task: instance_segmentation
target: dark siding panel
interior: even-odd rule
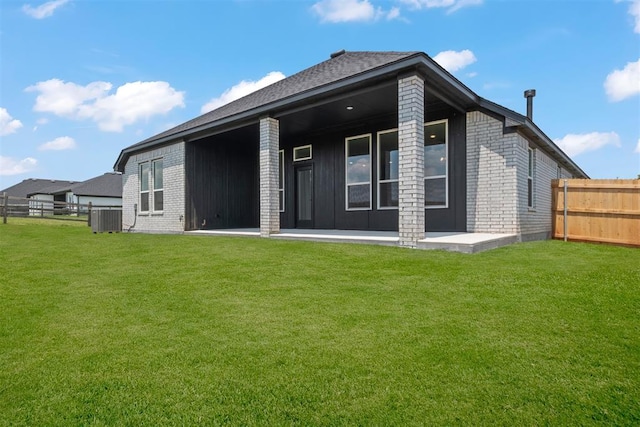
[[[425,231],[466,231],[466,115],[451,111],[442,111],[429,114],[427,121],[432,121],[449,118],[449,145],[448,149],[449,185],[448,193],[449,205],[447,209],[425,209]]]
[[[313,142],[313,162],[314,184],[314,228],[323,229],[331,229],[335,228],[334,210],[335,197],[334,199],[335,186],[334,149],[335,145],[323,138],[316,138]]]
[[[187,143],[186,158],[186,176],[187,180],[186,191],[187,200],[186,225],[188,230],[203,228],[208,229],[258,227],[259,200],[258,195],[258,160],[257,143],[255,149],[251,149],[251,145],[211,139],[196,143]]]

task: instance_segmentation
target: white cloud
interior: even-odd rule
[[[628,62],[622,70],[615,70],[608,75],[604,83],[605,90],[610,101],[616,102],[640,93],[640,58],[637,62]]]
[[[179,92],[174,89],[166,82],[139,82],[127,83],[117,89],[115,94],[98,99],[92,104],[84,104],[79,107],[79,116],[93,119],[98,125],[101,130],[118,132],[122,130],[123,126],[132,124],[142,119],[148,119],[154,115],[167,113],[176,107],[184,107],[184,92]]]
[[[49,112],[59,116],[75,119],[90,119],[97,123],[99,128],[104,131],[121,132],[124,126],[160,114],[164,114],[176,107],[184,107],[184,92],[177,91],[166,82],[135,82],[127,83],[117,88],[115,94],[109,94],[112,88],[112,83],[99,81],[83,86],[70,82],[65,82],[58,79],[51,79],[26,88],[26,91],[32,91],[39,92],[34,109],[39,112]]]
[[[20,120],[14,119],[8,112],[6,108],[0,108],[0,136],[8,135],[14,133],[23,126]]]
[[[400,10],[398,7],[394,7],[390,9],[390,10],[386,15],[386,19],[389,20],[391,20],[396,19],[400,17]]]
[[[36,7],[32,7],[31,5],[27,4],[23,6],[22,10],[28,15],[36,19],[42,19],[53,15],[54,11],[68,2],[70,0],[53,0]]]
[[[471,50],[463,50],[458,52],[450,50],[438,53],[433,59],[440,65],[448,71],[452,73],[457,71],[477,61],[475,56]]]
[[[364,21],[374,20],[376,15],[376,10],[372,4],[367,0],[321,0],[313,5],[312,10],[321,17],[321,21],[335,23],[341,22]]]
[[[218,97],[212,99],[201,107],[201,114],[211,111],[237,99],[238,99],[267,86],[285,78],[284,74],[278,71],[273,71],[256,81],[248,81],[244,80],[237,84],[226,90]]]
[[[640,33],[640,0],[628,0],[630,4],[628,11],[629,15],[633,17],[635,22],[634,25],[634,33]],[[625,0],[615,0],[616,4],[617,3],[625,2]]]
[[[67,136],[62,137],[58,137],[39,146],[38,150],[44,151],[49,150],[56,150],[56,151],[72,149],[76,147],[75,139]]]
[[[639,137],[637,145],[635,149],[636,154],[637,153],[640,153],[640,139]]]
[[[40,112],[49,112],[59,116],[68,117],[72,118],[76,116],[81,105],[85,102],[95,100],[106,95],[110,91],[112,87],[111,83],[98,81],[90,83],[86,86],[82,86],[71,82],[67,83],[58,79],[51,79],[46,81],[40,82],[26,88],[26,92],[39,92],[33,110]]]
[[[0,156],[0,175],[4,176],[15,175],[26,173],[34,170],[37,165],[37,160],[33,158],[29,157],[21,160],[16,160],[10,157]]]
[[[42,125],[49,123],[49,119],[47,118],[39,118],[36,122],[37,124]]]
[[[601,132],[593,132],[585,134],[568,134],[562,138],[554,139],[554,142],[568,155],[573,157],[582,153],[599,149],[607,145],[620,146],[620,138],[618,134],[614,132],[603,133]]]
[[[483,3],[483,0],[401,0],[401,2],[406,4],[410,7],[414,9],[433,8],[447,8],[447,14],[449,14],[468,6],[479,5]]]
[[[634,32],[636,33],[640,33],[640,0],[633,0],[629,8],[629,13],[635,20]]]
[[[347,22],[364,22],[375,21],[381,19],[391,20],[400,18],[400,8],[396,7],[392,7],[388,12],[379,7],[375,8],[369,0],[322,0],[314,3],[311,9],[320,17],[322,22],[336,23]]]

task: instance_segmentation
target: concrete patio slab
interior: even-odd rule
[[[427,232],[424,239],[418,242],[418,249],[443,250],[466,253],[475,253],[496,248],[518,242],[518,236],[513,234],[472,233],[457,232]],[[271,238],[290,240],[304,240],[322,242],[372,244],[396,246],[399,241],[398,233],[394,231],[331,230],[309,229],[282,229],[280,233],[272,235]],[[245,228],[240,229],[198,230],[185,232],[185,234],[197,235],[242,236],[259,237],[260,233],[258,228]]]

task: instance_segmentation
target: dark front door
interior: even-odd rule
[[[300,166],[295,169],[295,202],[296,210],[295,214],[296,218],[296,228],[313,228],[313,171],[312,166]]]

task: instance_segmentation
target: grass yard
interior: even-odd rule
[[[640,249],[551,241],[521,244],[473,255],[374,246],[283,241],[263,239],[129,234],[92,234],[86,225],[72,222],[10,219],[0,230],[0,425],[456,425],[640,425]]]

